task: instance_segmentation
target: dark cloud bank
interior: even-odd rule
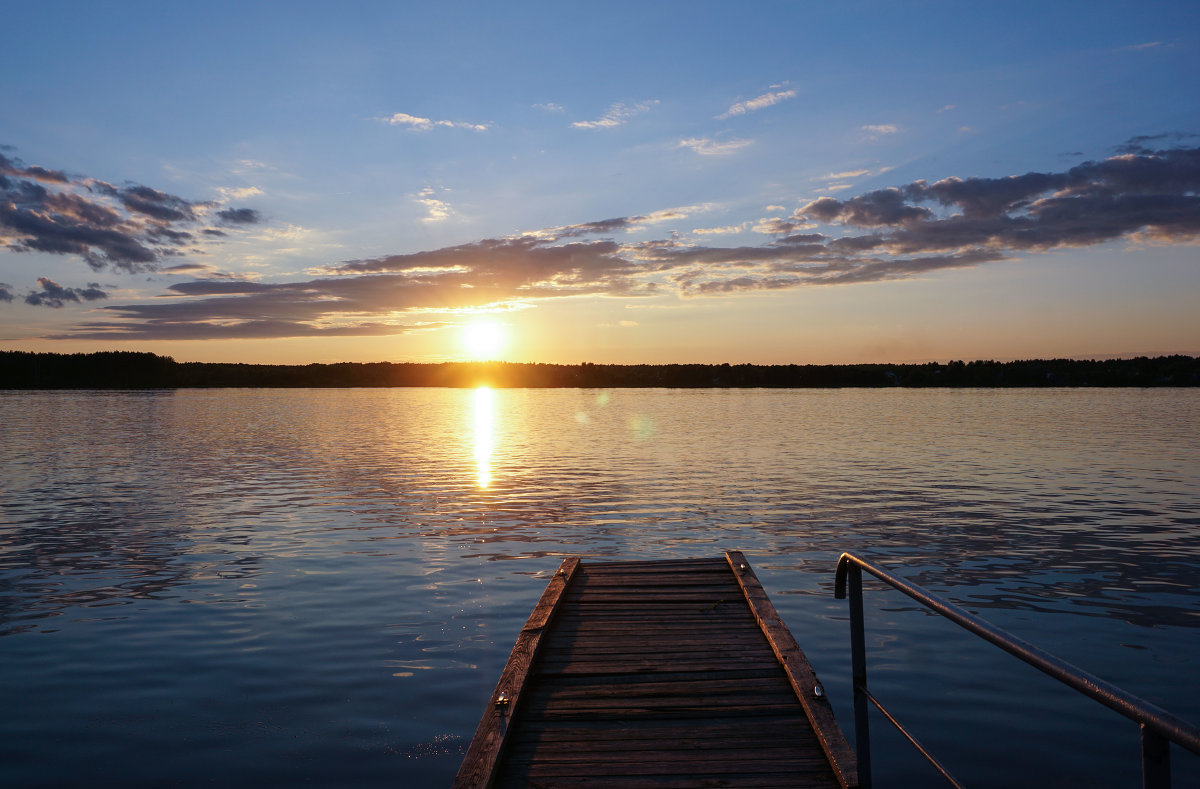
[[[224,235],[223,231],[208,226],[210,213],[220,225],[235,226],[257,223],[262,219],[252,208],[221,208],[217,203],[192,201],[136,183],[117,187],[103,181],[21,162],[0,152],[0,244],[14,252],[37,252],[77,256],[94,271],[111,270],[128,273],[156,271],[166,259],[201,251],[196,236]],[[43,276],[38,281],[40,288],[30,291],[23,302],[36,306],[62,307],[65,302],[88,301],[107,297],[95,283],[83,288],[62,287]],[[0,284],[0,301],[13,301],[12,286]]]
[[[102,339],[187,339],[400,333],[414,327],[367,319],[414,309],[454,309],[576,295],[636,297],[663,294],[705,296],[904,279],[944,269],[972,267],[1018,255],[1137,238],[1159,243],[1193,242],[1200,234],[1200,147],[1151,147],[1184,138],[1181,134],[1131,139],[1109,159],[1085,162],[1062,172],[1033,172],[1001,178],[949,178],[931,183],[922,180],[841,200],[822,196],[785,217],[771,217],[760,224],[777,238],[759,246],[717,247],[695,245],[679,238],[623,244],[610,236],[644,225],[648,217],[626,217],[579,224],[511,238],[491,239],[430,251],[345,262],[309,281],[271,284],[226,280],[183,282],[169,288],[178,298],[155,303],[108,306],[113,318],[82,324],[63,337]],[[196,205],[141,187],[111,192],[141,225],[120,235],[123,244],[135,237],[155,260],[179,246],[171,236],[172,223],[192,221]],[[137,271],[138,261],[122,245],[101,246],[97,242],[78,253],[95,266],[94,259]],[[80,226],[100,228],[121,224],[113,215],[73,207],[64,215]],[[66,176],[11,164],[23,184]],[[259,218],[242,208],[217,213],[225,227]],[[9,244],[54,243],[59,237],[28,234]]]

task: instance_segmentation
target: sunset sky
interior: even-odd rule
[[[382,3],[2,3],[6,40],[0,54],[0,350],[143,350],[187,361],[275,362],[505,360],[568,363],[832,363],[1200,353],[1200,2],[1154,3]]]

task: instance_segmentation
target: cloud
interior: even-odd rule
[[[1178,132],[1171,132],[1152,135],[1142,135],[1131,138],[1114,149],[1117,154],[1153,155],[1155,151],[1155,147],[1169,143],[1177,145],[1183,144],[1190,140],[1197,139],[1198,135]],[[1081,156],[1084,154],[1076,152],[1068,155]]]
[[[706,138],[689,138],[680,141],[676,147],[690,149],[701,155],[727,155],[752,144],[753,140],[743,139],[736,139],[720,142]]]
[[[812,223],[801,219],[785,219],[778,217],[761,218],[753,227],[754,232],[770,235],[784,235],[792,233],[798,229],[807,229],[815,226]]]
[[[649,225],[675,220],[685,219],[697,213],[702,213],[712,210],[713,204],[706,203],[694,205],[664,209],[647,214],[627,217],[622,217],[538,230],[525,234],[534,237],[551,240],[559,240],[590,235],[610,235],[618,231],[629,232],[643,228]]]
[[[207,213],[220,206],[214,201],[192,201],[140,184],[128,184],[119,187],[97,179],[77,176],[38,166],[29,166],[0,154],[0,242],[13,252],[37,252],[78,256],[94,270],[113,268],[129,272],[154,271],[164,259],[197,249],[198,240],[193,232]],[[224,218],[258,216],[248,209],[226,209],[217,214]]]
[[[447,219],[453,214],[453,210],[449,203],[434,197],[435,192],[431,187],[426,187],[419,194],[415,201],[427,208],[428,214],[420,220],[426,223],[440,222]]]
[[[1165,46],[1163,42],[1157,41],[1151,41],[1138,44],[1130,45],[1118,48],[1114,52],[1129,51],[1143,51],[1157,48]]]
[[[630,300],[663,295],[716,298],[807,287],[910,280],[943,271],[988,265],[1020,255],[1057,248],[1090,246],[1124,238],[1186,243],[1200,240],[1200,146],[1120,154],[1058,172],[1030,172],[1001,178],[953,177],[930,183],[920,180],[839,200],[825,196],[800,207],[791,216],[762,219],[754,229],[774,237],[759,245],[722,246],[694,243],[678,236],[621,243],[611,235],[687,217],[710,206],[690,206],[572,225],[424,251],[341,262],[309,280],[277,283],[211,278],[173,283],[167,290],[173,298],[100,307],[104,318],[80,324],[59,337],[115,340],[309,336],[395,333],[414,330],[429,313],[494,308],[577,296],[610,296]],[[1126,143],[1144,149],[1148,139]]]
[[[262,195],[263,191],[256,186],[238,188],[228,187],[221,187],[217,190],[224,200],[242,200],[250,197]]]
[[[773,105],[796,96],[796,91],[790,89],[785,91],[768,92],[749,100],[735,103],[725,112],[714,117],[721,120],[759,110]]]
[[[593,129],[598,128],[609,128],[623,125],[631,118],[648,111],[658,104],[660,100],[650,100],[629,104],[619,102],[612,104],[600,118],[594,121],[578,121],[571,124],[575,128]]]
[[[211,270],[211,267],[205,265],[193,263],[184,263],[160,269],[160,273],[172,275],[193,274],[200,274]]]
[[[553,102],[548,102],[546,103],[536,103],[530,106],[536,109],[542,110],[546,112],[551,112],[560,113],[565,111],[561,105]]]
[[[875,125],[865,125],[861,127],[861,130],[866,133],[869,139],[875,140],[887,135],[896,134],[901,130],[896,125],[890,124],[879,124]]]
[[[259,224],[262,220],[261,216],[258,211],[247,208],[231,209],[220,210],[216,215],[223,223],[230,224]]]
[[[919,180],[901,187],[874,191],[843,201],[823,197],[797,210],[798,217],[880,231],[874,248],[898,254],[997,249],[1013,252],[1087,246],[1136,235],[1160,241],[1184,241],[1200,236],[1200,147],[1146,152],[1143,140],[1133,139],[1123,148],[1139,148],[1144,152],[1120,154],[1098,162],[1085,162],[1061,173],[1028,173],[1000,178],[947,178],[931,184]]]
[[[0,175],[5,175],[47,183],[67,184],[70,179],[61,171],[48,169],[38,166],[30,166],[26,167],[18,160],[9,158],[0,153]],[[2,150],[12,150],[13,146],[4,145]]]
[[[698,235],[717,235],[738,233],[745,229],[745,224],[727,226],[706,228],[694,228],[691,232]]]
[[[426,131],[436,128],[459,128],[477,131],[487,131],[493,124],[487,123],[460,122],[444,120],[434,120],[399,112],[388,117],[378,119],[392,126],[406,126],[413,130]]]
[[[49,278],[39,277],[38,282],[41,287],[40,291],[30,291],[24,298],[25,303],[34,306],[44,306],[54,308],[62,308],[67,301],[78,303],[82,300],[91,301],[108,298],[108,294],[101,290],[99,283],[89,283],[86,289],[74,288],[64,288]]]
[[[14,299],[14,295],[12,291],[12,285],[5,283],[0,283],[0,301],[8,303],[12,302]]]
[[[831,173],[811,179],[815,181],[820,180],[840,180],[848,178],[855,178],[870,174],[870,170],[866,169],[859,169],[857,170]]]

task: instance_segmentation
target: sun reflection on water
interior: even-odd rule
[[[473,406],[474,426],[474,443],[477,472],[477,483],[479,487],[486,488],[490,486],[492,479],[491,462],[494,445],[495,413],[494,392],[490,387],[482,386],[475,389]]]

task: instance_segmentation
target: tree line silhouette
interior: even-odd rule
[[[1098,360],[953,361],[947,363],[815,365],[692,364],[622,365],[584,363],[576,365],[496,362],[470,363],[348,363],[293,365],[181,362],[157,354],[121,351],[71,354],[0,351],[0,389],[125,389],[247,387],[455,387],[603,388],[640,387],[696,388],[979,387],[1115,387],[1200,386],[1200,358],[1181,355]]]

